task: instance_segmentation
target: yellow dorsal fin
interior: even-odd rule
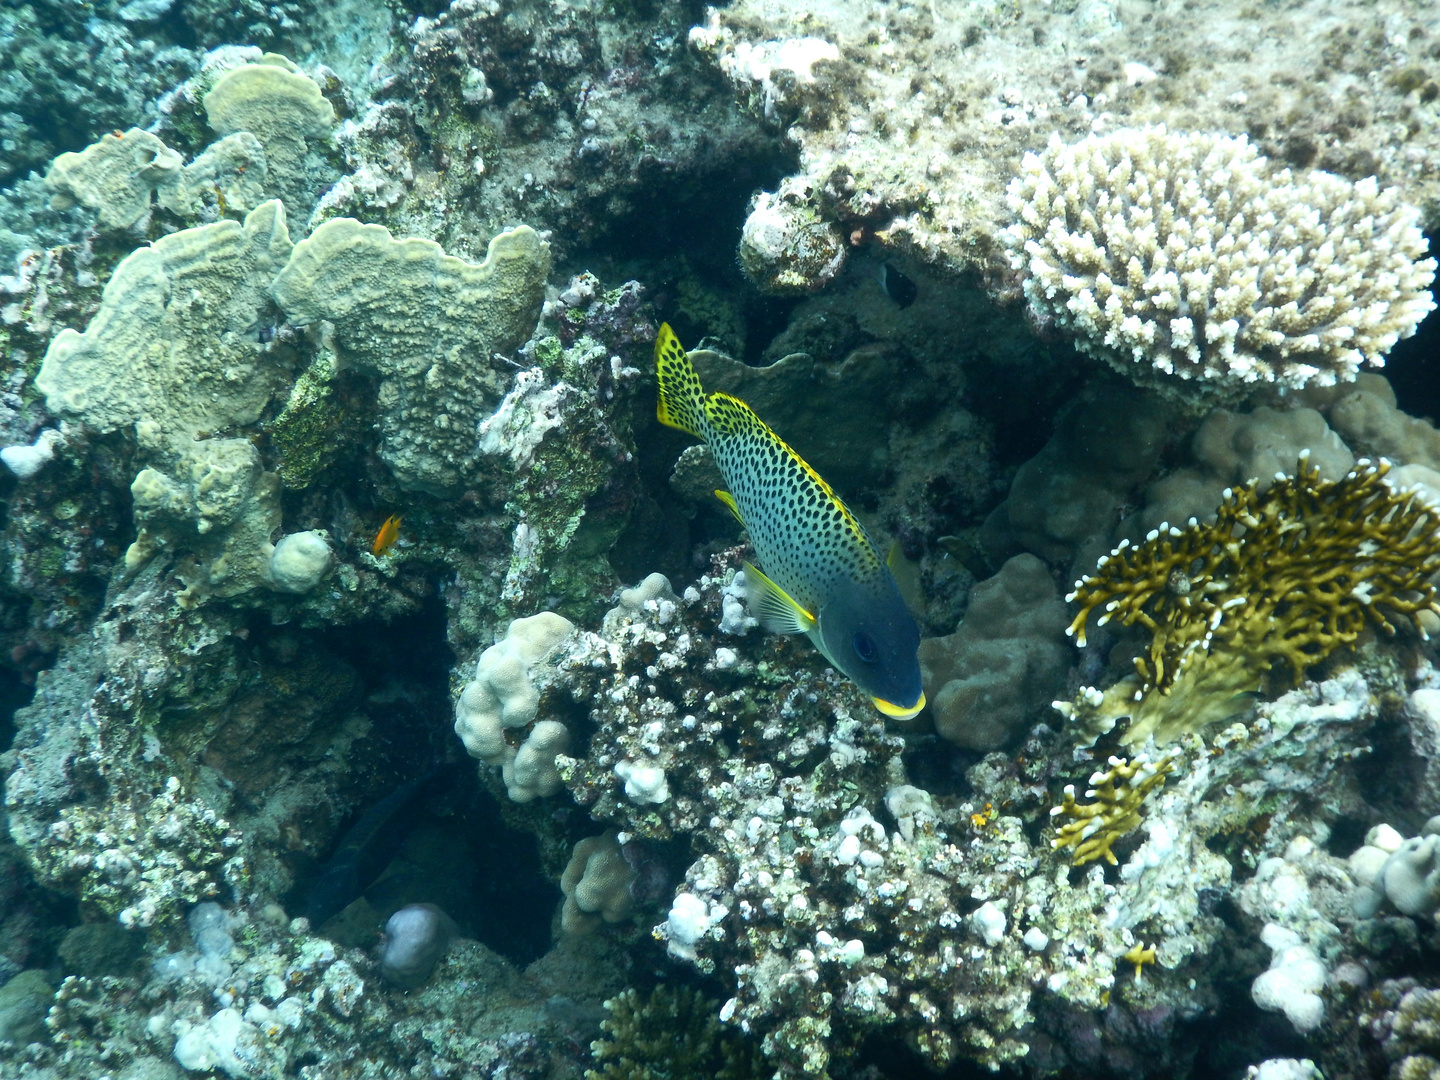
[[[738,522],[743,526],[745,523],[734,497],[728,491],[717,489],[714,492],[715,496],[724,504]]]
[[[817,616],[803,607],[751,563],[745,562],[744,567],[748,607],[752,616],[768,631],[781,634],[809,633],[817,627]]]
[[[700,380],[678,339],[668,324],[662,324],[655,342],[655,358],[659,392],[657,403],[657,417],[661,423],[678,429],[705,440],[704,407],[704,391]]]

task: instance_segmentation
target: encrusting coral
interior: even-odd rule
[[[1294,477],[1278,477],[1262,494],[1255,483],[1227,490],[1213,523],[1190,522],[1184,530],[1164,523],[1137,546],[1123,540],[1067,598],[1081,606],[1068,631],[1084,647],[1087,620],[1098,608],[1097,626],[1111,621],[1144,627],[1152,636],[1144,655],[1135,658],[1136,676],[1122,681],[1102,698],[1098,691],[1082,690],[1080,699],[1100,715],[1132,716],[1123,742],[1138,747],[1152,734],[1160,744],[1232,713],[1235,696],[1254,692],[1277,661],[1284,661],[1295,680],[1339,646],[1355,642],[1368,624],[1392,635],[1396,630],[1386,612],[1410,616],[1424,635],[1417,613],[1440,610],[1430,576],[1440,569],[1440,516],[1419,494],[1394,490],[1385,480],[1390,464],[1363,461],[1338,481],[1323,481],[1303,452]]]
[[[1371,178],[1354,183],[1318,170],[1303,178],[1275,170],[1243,136],[1172,132],[1160,124],[1088,137],[1068,147],[1056,132],[1042,155],[1026,154],[1021,174],[1009,186],[1008,203],[1019,220],[1002,234],[1033,311],[1074,333],[1079,349],[1103,359],[1137,382],[1165,387],[1170,377],[1203,381],[1206,389],[1236,391],[1259,381],[1294,387],[1353,379],[1362,363],[1378,364],[1398,339],[1409,336],[1435,304],[1428,291],[1437,263],[1428,258],[1417,212]]]

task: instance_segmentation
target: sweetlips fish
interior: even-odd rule
[[[805,633],[828,661],[862,689],[885,716],[908,720],[925,707],[918,657],[919,630],[902,599],[891,569],[858,520],[830,486],[743,401],[722,392],[706,394],[690,359],[667,323],[662,325],[654,347],[660,394],[656,411],[660,422],[706,441],[729,489],[715,492],[747,530],[757,558],[767,573],[746,562],[745,575],[750,611],[772,633]]]

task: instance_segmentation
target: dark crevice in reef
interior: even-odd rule
[[[35,690],[33,680],[26,682],[20,672],[7,668],[0,668],[0,753],[9,750],[13,742],[16,732],[14,716],[17,710],[29,704],[33,698]],[[0,777],[1,784],[4,777]]]
[[[1380,371],[1389,381],[1396,395],[1399,407],[1403,412],[1435,422],[1440,421],[1440,309],[1430,313],[1421,323],[1415,335],[1397,344],[1387,356],[1384,368]],[[1440,258],[1440,237],[1427,234],[1430,256]],[[1432,284],[1432,295],[1436,295],[1436,286]]]
[[[1040,452],[1053,433],[1054,423],[1063,405],[1074,398],[1089,377],[1096,375],[1093,365],[1067,346],[1048,346],[1048,362],[1020,364],[979,353],[967,360],[965,367],[967,385],[960,402],[964,408],[991,425],[994,435],[994,457],[999,469],[1016,468]]]
[[[550,944],[550,922],[561,895],[543,871],[535,837],[507,827],[495,797],[478,782],[475,764],[465,757],[454,735],[448,675],[456,659],[446,643],[444,605],[435,593],[415,615],[382,623],[374,620],[320,633],[317,646],[353,671],[359,683],[358,708],[369,729],[349,750],[350,769],[336,794],[354,803],[318,857],[296,857],[297,883],[287,899],[287,910],[301,914],[352,829],[389,796],[423,777],[428,777],[414,799],[400,801],[363,856],[369,870],[346,898],[350,905],[325,926],[328,934],[346,944],[368,945],[389,913],[409,903],[434,902],[454,918],[462,934],[475,938],[520,965],[542,956]]]
[[[769,296],[759,293],[741,271],[735,247],[756,190],[774,190],[784,176],[794,171],[798,163],[772,140],[758,135],[741,148],[716,147],[715,159],[686,175],[673,177],[658,166],[648,185],[628,197],[629,210],[609,223],[601,246],[577,252],[566,268],[570,273],[588,270],[609,283],[634,278],[647,284],[647,297],[657,318],[670,322],[686,347],[695,347],[704,336],[716,337],[721,348],[747,363],[760,366],[766,346],[786,327],[791,312],[802,298]]]

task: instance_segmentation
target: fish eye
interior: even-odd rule
[[[852,639],[852,645],[856,654],[862,662],[873,663],[878,657],[878,647],[873,637],[866,632],[860,631],[855,633]]]

